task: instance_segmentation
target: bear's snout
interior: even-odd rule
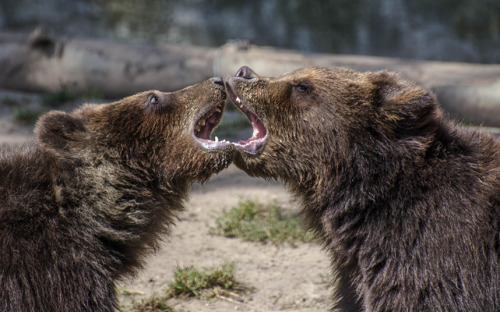
[[[243,66],[237,71],[236,76],[237,77],[242,77],[240,78],[250,79],[254,78],[254,72],[247,66]]]

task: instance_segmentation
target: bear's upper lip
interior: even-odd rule
[[[225,147],[230,145],[231,143],[225,140],[219,141],[217,137],[215,137],[215,140],[210,139],[210,135],[214,128],[218,125],[222,118],[223,111],[225,106],[225,101],[221,101],[214,104],[207,106],[197,117],[193,127],[193,133],[196,140],[198,142],[205,148],[210,150],[214,150]]]
[[[240,98],[236,95],[231,86],[227,80],[226,85],[226,90],[234,104],[247,116],[251,123],[253,128],[253,132],[252,137],[245,140],[241,140],[238,142],[232,142],[232,144],[240,148],[248,153],[255,154],[263,147],[267,139],[267,130],[265,126],[258,116],[249,110],[242,102]]]

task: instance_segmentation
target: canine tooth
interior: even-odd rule
[[[216,107],[215,111],[219,113],[221,112],[221,109],[218,107]]]
[[[219,141],[218,137],[216,135],[215,137],[215,142],[218,143]]]
[[[241,104],[241,101],[239,97],[236,97],[236,102],[240,104]]]
[[[195,132],[200,132],[201,128],[200,126],[196,126],[195,128]]]
[[[207,122],[203,119],[202,119],[198,121],[198,125],[200,126],[204,126],[206,123]]]

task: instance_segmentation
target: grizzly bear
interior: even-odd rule
[[[254,126],[253,137],[236,143],[238,153],[233,162],[250,175],[281,180],[288,184],[293,194],[300,200],[307,225],[316,231],[331,255],[333,265],[337,270],[337,294],[333,310],[348,311],[500,311],[500,143],[491,135],[460,127],[444,115],[432,93],[387,71],[360,73],[344,68],[303,68],[277,78],[260,77],[247,67],[241,67],[235,77],[226,78],[226,89],[232,100],[247,115]]]
[[[213,174],[227,167],[231,160],[233,147],[227,142],[216,142],[209,139],[210,133],[220,120],[225,103],[226,96],[222,79],[217,77],[175,92],[150,91],[137,94],[109,104],[87,104],[71,113],[55,111],[42,115],[35,127],[35,143],[24,148],[3,150],[0,157],[0,311],[18,312],[37,311],[113,311],[116,307],[115,281],[132,274],[140,268],[145,256],[157,247],[160,235],[167,233],[178,212],[182,210],[188,189],[193,182],[206,180]]]

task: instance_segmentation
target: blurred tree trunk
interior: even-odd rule
[[[176,45],[131,45],[122,43],[94,40],[51,38],[42,31],[36,30],[31,36],[16,34],[0,34],[0,88],[39,92],[48,92],[57,90],[64,84],[72,84],[75,91],[83,93],[97,91],[109,97],[121,97],[145,90],[154,89],[165,91],[176,90],[216,75],[225,77],[234,74],[240,66],[247,65],[261,75],[268,76],[276,76],[301,67],[311,65],[332,67],[341,66],[348,67],[361,71],[371,71],[385,69],[397,72],[403,76],[433,90],[437,95],[442,106],[454,117],[468,121],[491,126],[500,126],[500,65],[489,65],[417,61],[378,57],[343,55],[310,54],[306,55],[293,51],[254,46],[240,40],[217,48]]]

